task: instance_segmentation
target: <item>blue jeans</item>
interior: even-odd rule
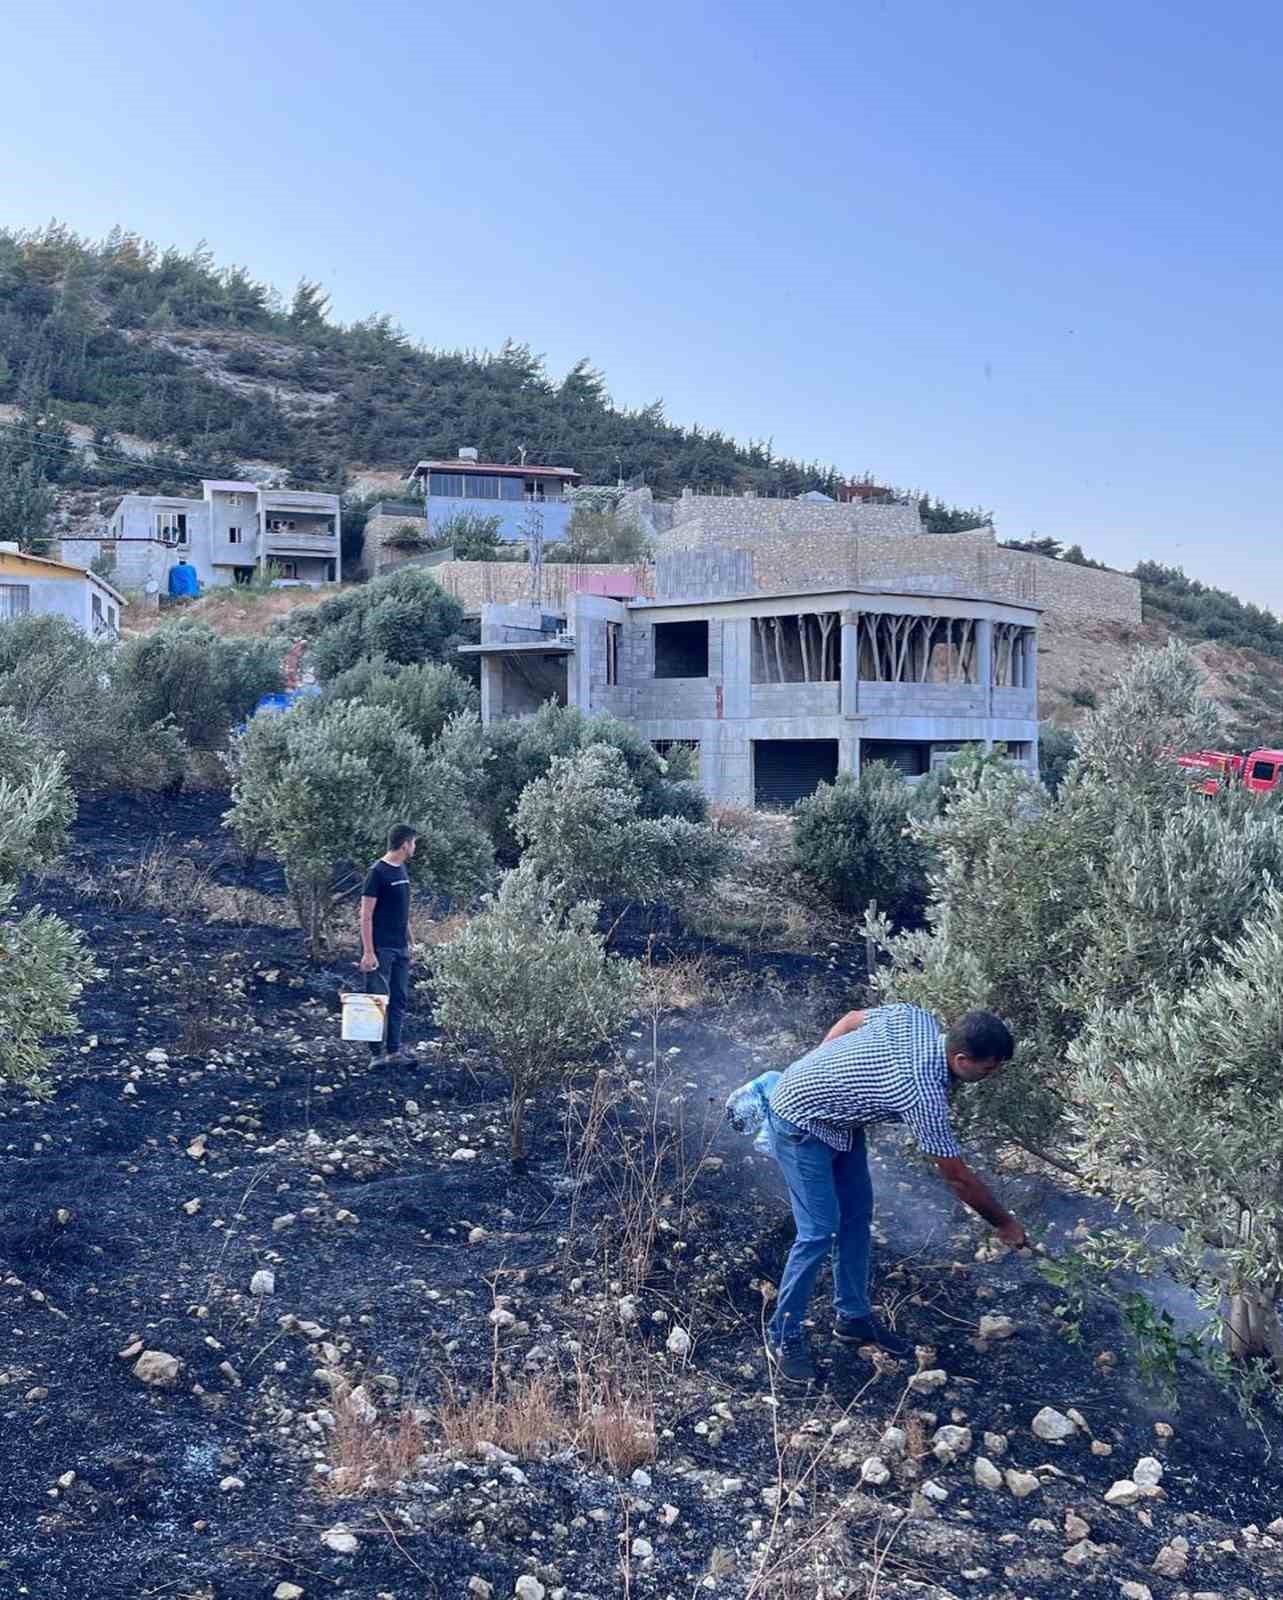
[[[769,1113],[774,1153],[786,1180],[797,1232],[780,1283],[775,1311],[767,1330],[772,1343],[781,1347],[796,1346],[804,1341],[803,1324],[817,1275],[826,1257],[831,1255],[835,1309],[840,1316],[858,1318],[870,1315],[868,1284],[873,1196],[863,1129],[857,1132],[851,1152],[840,1152],[773,1113]]]
[[[406,948],[377,947],[375,953],[378,960],[378,973],[367,975],[367,992],[370,986],[369,980],[381,977],[386,985],[388,997],[385,1034],[385,1041],[370,1043],[370,1054],[377,1056],[386,1048],[388,1054],[397,1054],[401,1047],[403,1022],[408,1003],[409,992],[410,952]]]

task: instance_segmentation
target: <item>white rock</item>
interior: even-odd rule
[[[523,1575],[516,1580],[514,1587],[514,1594],[518,1600],[545,1600],[546,1588],[534,1575]]]
[[[1004,1475],[1007,1488],[1013,1496],[1019,1499],[1024,1499],[1041,1488],[1039,1480],[1035,1475],[1022,1472],[1016,1469],[1008,1468]]]
[[[1002,1473],[987,1457],[981,1456],[976,1459],[974,1466],[974,1474],[976,1482],[982,1487],[992,1490],[998,1489],[1002,1486],[1003,1480]]]
[[[172,1387],[177,1381],[183,1362],[168,1352],[156,1350],[144,1350],[132,1368],[133,1374],[143,1383],[152,1387]]]
[[[630,1481],[634,1487],[641,1489],[649,1489],[652,1485],[652,1479],[650,1474],[640,1467],[631,1474]]]
[[[275,1275],[273,1270],[265,1268],[257,1271],[252,1275],[250,1283],[250,1293],[257,1297],[265,1297],[273,1295],[275,1291]]]
[[[1088,1540],[1084,1538],[1067,1548],[1062,1554],[1062,1561],[1072,1567],[1078,1567],[1084,1565],[1095,1552],[1095,1546]]]
[[[1080,1516],[1072,1510],[1066,1513],[1064,1527],[1065,1537],[1075,1542],[1085,1540],[1089,1537],[1091,1530],[1090,1525]]]
[[[889,1469],[879,1456],[874,1455],[869,1457],[864,1461],[861,1471],[861,1481],[877,1486],[887,1483],[892,1476]]]
[[[1140,1487],[1156,1487],[1162,1480],[1164,1469],[1162,1463],[1154,1457],[1146,1456],[1138,1461],[1131,1475],[1131,1481]]]
[[[1116,1481],[1106,1493],[1104,1497],[1105,1503],[1112,1506],[1129,1506],[1135,1504],[1140,1497],[1140,1491],[1137,1485],[1129,1479]]]
[[[970,1428],[950,1424],[939,1428],[933,1437],[933,1453],[941,1462],[949,1463],[970,1450],[972,1445],[972,1432]]]
[[[476,1160],[478,1152],[474,1149],[466,1147],[461,1147],[454,1150],[451,1155],[450,1159],[455,1162],[466,1162]]]
[[[167,1051],[162,1048],[157,1047],[152,1049],[147,1052],[144,1059],[149,1063],[160,1064],[167,1063],[169,1059]]]
[[[948,1491],[944,1486],[932,1479],[928,1479],[921,1486],[921,1493],[927,1499],[936,1503],[942,1503],[948,1499]]]
[[[283,1581],[276,1586],[273,1592],[273,1600],[303,1600],[304,1590],[293,1582]]]
[[[985,1432],[983,1436],[983,1442],[986,1450],[990,1456],[1002,1456],[1007,1452],[1009,1442],[1007,1435],[994,1432]]]
[[[362,1385],[353,1388],[346,1398],[345,1404],[348,1412],[359,1423],[368,1426],[377,1421],[377,1410],[366,1388]]]
[[[666,1527],[670,1527],[679,1519],[680,1513],[678,1508],[666,1502],[660,1509],[659,1516],[660,1520]]]
[[[245,1487],[244,1480],[237,1476],[230,1475],[223,1478],[219,1484],[220,1491],[225,1493],[238,1491]]]
[[[885,1457],[900,1457],[905,1455],[907,1451],[907,1434],[905,1430],[895,1425],[886,1429],[878,1444],[879,1454]]]
[[[930,1393],[943,1387],[948,1381],[948,1373],[941,1369],[930,1369],[914,1374],[909,1381],[909,1388],[921,1393]]]
[[[644,1560],[653,1556],[653,1547],[649,1540],[639,1536],[633,1540],[631,1547],[631,1553],[636,1559]]]
[[[1005,1340],[1013,1336],[1016,1330],[1016,1326],[1012,1318],[1004,1315],[987,1314],[980,1316],[978,1332],[981,1339],[989,1341]]]
[[[477,1245],[485,1242],[489,1236],[487,1230],[481,1226],[475,1226],[468,1233],[468,1243],[471,1245]]]
[[[1031,1425],[1033,1433],[1041,1439],[1051,1442],[1060,1442],[1072,1436],[1076,1431],[1076,1424],[1067,1416],[1052,1407],[1043,1407],[1035,1416]]]
[[[334,1553],[346,1555],[355,1553],[359,1547],[359,1543],[356,1537],[344,1529],[336,1527],[325,1531],[321,1536],[321,1543]]]
[[[1153,1600],[1152,1592],[1147,1585],[1133,1581],[1125,1581],[1120,1583],[1120,1593],[1123,1600]]]
[[[511,1311],[501,1307],[497,1307],[488,1314],[488,1319],[493,1326],[500,1330],[513,1327],[518,1319]]]
[[[297,1220],[296,1214],[288,1213],[277,1216],[272,1222],[272,1231],[277,1234],[294,1226]]]

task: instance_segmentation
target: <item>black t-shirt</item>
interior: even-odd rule
[[[363,896],[375,899],[373,915],[373,941],[375,948],[404,949],[409,947],[410,880],[405,865],[391,865],[379,859],[371,867],[363,888]]]

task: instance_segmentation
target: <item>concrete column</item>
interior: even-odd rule
[[[501,657],[482,656],[480,678],[481,719],[484,725],[502,718],[502,674],[503,670]]]
[[[1024,687],[1037,698],[1037,631],[1033,627],[1026,631],[1024,638],[1025,680]]]
[[[858,715],[858,704],[859,612],[850,611],[841,613],[840,622],[840,709],[842,717],[852,719]]]
[[[839,739],[839,758],[838,762],[839,772],[848,772],[858,779],[860,768],[860,740],[856,737]]]
[[[991,720],[994,713],[993,690],[993,622],[989,619],[978,619],[976,623],[976,668],[978,683],[984,697],[985,717]],[[987,731],[984,743],[986,750],[991,750],[993,742]]]

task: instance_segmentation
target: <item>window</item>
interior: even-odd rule
[[[709,672],[708,621],[702,620],[658,623],[654,627],[654,678],[706,678]]]
[[[233,545],[242,543],[242,533],[239,526],[228,527],[228,542]]]
[[[292,560],[288,560],[277,563],[280,569],[279,576],[284,579],[297,580],[298,576],[298,566],[297,561]]]
[[[164,509],[156,514],[157,537],[164,543],[174,544],[180,547],[186,547],[188,543],[187,517],[185,513]]]
[[[650,741],[656,753],[667,765],[667,777],[676,780],[699,781],[699,765],[700,741],[695,739],[661,739]]]
[[[1277,767],[1275,762],[1259,760],[1253,763],[1249,776],[1253,781],[1265,783],[1274,783]]]
[[[433,496],[462,497],[464,480],[463,475],[432,472],[429,476],[429,494]]]
[[[296,524],[294,520],[281,517],[273,517],[268,519],[268,529],[273,532],[291,532],[295,530]]]
[[[12,620],[28,614],[30,609],[30,586],[25,584],[0,584],[0,621]]]
[[[525,497],[524,484],[520,478],[512,477],[504,477],[498,480],[500,486],[499,493],[500,498],[507,501],[522,502]]]
[[[101,596],[94,592],[91,597],[91,605],[92,619],[95,631],[101,631],[104,624],[104,616]]]
[[[239,509],[244,503],[244,496],[238,493],[232,493],[227,498],[227,503],[229,507]]]
[[[615,622],[606,622],[606,686],[617,686],[619,681],[619,649],[622,624]]]
[[[496,499],[500,497],[500,478],[493,476],[466,475],[464,479],[464,488],[465,496],[471,498]]]
[[[109,628],[114,632],[118,630],[118,611],[116,607],[112,606],[108,606],[107,611],[107,619]]]

